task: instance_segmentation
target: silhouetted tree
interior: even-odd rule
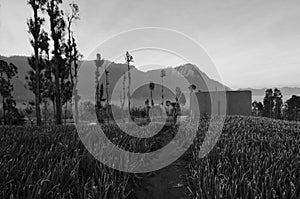
[[[126,93],[125,95],[126,89],[125,85],[126,83],[126,76],[124,72],[123,79],[123,85],[122,92],[120,92],[120,102],[122,114],[122,119],[123,123],[125,122],[124,115],[124,109],[126,97]]]
[[[263,114],[264,108],[262,103],[260,102],[254,101],[252,104],[252,115],[255,116],[263,116]]]
[[[299,121],[300,117],[300,96],[293,95],[291,98],[286,101],[286,106],[285,111],[286,119],[289,120]]]
[[[153,93],[154,88],[155,90],[155,84],[152,82],[150,82],[149,85],[150,92],[151,106],[154,106]]]
[[[35,89],[36,89],[35,94],[35,104],[37,104],[37,106],[35,106],[36,111],[37,125],[41,125],[41,120],[40,105],[39,107],[40,101],[40,77],[39,58],[40,54],[43,48],[48,48],[48,36],[46,32],[42,29],[42,26],[45,20],[40,15],[40,13],[44,11],[45,9],[46,0],[27,0],[28,4],[31,6],[33,13],[33,17],[28,20],[27,24],[29,29],[29,32],[32,36],[32,40],[31,38],[30,42],[34,50],[34,66],[30,65],[35,71],[35,80],[36,84]]]
[[[49,82],[49,80],[47,76],[47,68],[49,67],[50,63],[47,59],[44,59],[40,54],[39,59],[39,66],[38,64],[39,70],[39,81],[38,86],[39,84],[39,89],[37,89],[37,84],[36,80],[37,80],[36,76],[35,63],[35,57],[33,56],[29,58],[28,57],[28,62],[32,70],[28,71],[26,76],[25,77],[26,83],[28,84],[24,87],[27,88],[34,93],[33,94],[37,97],[39,97],[38,101],[40,104],[38,105],[39,107],[42,102],[44,103],[44,107],[45,109],[47,98],[51,99],[50,98],[50,95],[52,94],[48,93],[52,91],[50,90],[51,86],[51,82]],[[39,92],[37,95],[37,90],[39,90]],[[37,103],[36,99],[35,104]],[[35,110],[37,110],[36,108],[35,106]]]
[[[82,57],[79,52],[77,48],[76,40],[75,40],[72,28],[73,23],[80,19],[79,12],[79,6],[75,3],[71,3],[69,4],[70,10],[68,14],[67,12],[67,33],[68,37],[66,47],[65,47],[67,63],[67,67],[70,77],[71,85],[71,89],[73,90],[75,106],[75,123],[78,123],[78,101],[79,99],[77,87],[78,79],[78,68],[79,64],[78,63],[81,57]],[[66,108],[67,106],[67,101],[66,103]],[[70,100],[72,101],[72,97]],[[71,105],[72,107],[72,102]]]
[[[161,71],[161,75],[160,76],[162,80],[162,106],[164,103],[164,84],[163,80],[166,75],[166,72],[163,68]]]
[[[98,123],[103,123],[104,121],[104,119],[105,115],[103,110],[104,106],[101,104],[107,100],[104,97],[104,91],[103,84],[99,82],[98,83],[96,87],[96,102],[95,107],[98,121],[100,122]],[[107,115],[106,115],[107,117],[109,116]]]
[[[264,108],[264,112],[263,116],[266,117],[272,118],[273,116],[274,101],[273,90],[271,89],[267,89],[265,92],[265,96],[263,102]]]
[[[11,82],[11,79],[16,76],[18,72],[17,67],[13,64],[12,63],[8,64],[8,63],[2,60],[0,60],[0,94],[2,97],[3,118],[3,124],[5,125],[12,119],[13,115],[14,114],[18,114],[14,112],[18,112],[16,108],[16,103],[12,96],[13,88],[13,86]]]
[[[276,88],[275,88],[273,93],[274,105],[274,118],[277,119],[282,119],[282,111],[283,99],[282,101],[283,96],[280,90]]]
[[[63,89],[63,85],[60,84],[63,83],[65,72],[61,73],[62,70],[64,70],[64,60],[62,59],[63,47],[63,43],[65,31],[65,27],[64,14],[62,10],[61,10],[59,6],[62,2],[62,0],[48,0],[47,9],[48,14],[50,18],[50,23],[51,37],[53,41],[54,46],[53,53],[53,58],[52,60],[54,65],[55,83],[55,91],[56,97],[55,95],[56,105],[56,123],[58,124],[62,124],[62,110],[61,97],[61,93],[60,89]]]
[[[133,56],[129,54],[128,50],[126,53],[125,59],[127,63],[128,77],[128,89],[127,93],[128,99],[128,107],[129,113],[130,115],[131,105],[131,98],[130,93],[131,81],[130,66],[130,62],[133,62]]]

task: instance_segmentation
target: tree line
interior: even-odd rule
[[[75,22],[80,19],[79,12],[79,6],[75,3],[70,3],[67,10],[63,10],[61,7],[63,0],[27,0],[28,5],[32,11],[32,16],[27,20],[28,32],[30,36],[30,43],[34,52],[28,60],[31,69],[25,77],[27,83],[26,87],[32,91],[35,97],[35,101],[28,104],[29,107],[34,107],[35,111],[37,125],[42,125],[41,108],[41,104],[46,111],[50,102],[52,102],[53,111],[55,116],[56,124],[62,124],[62,107],[65,106],[65,112],[69,103],[72,107],[72,96],[74,96],[75,116],[75,122],[78,122],[78,102],[79,98],[76,86],[78,82],[78,74],[79,66],[82,56],[79,52],[72,27]],[[12,115],[17,113],[16,107],[16,103],[12,96],[13,87],[10,80],[17,75],[17,67],[11,64],[1,61],[0,69],[1,79],[1,88],[0,93],[2,97],[3,117],[3,123],[6,125]],[[47,19],[50,25],[48,33],[46,30],[45,23]],[[44,120],[47,121],[46,114]]]
[[[260,102],[254,101],[252,104],[252,114],[255,116],[259,116],[277,119],[282,119],[292,121],[299,121],[300,119],[300,96],[293,95],[292,97],[285,102],[283,102],[283,96],[280,90],[276,88],[274,89],[268,89],[265,91],[265,95],[263,101],[264,102]]]
[[[27,84],[27,88],[31,90],[35,96],[35,107],[36,121],[37,125],[41,125],[41,113],[40,106],[42,103],[46,110],[50,100],[53,105],[53,110],[56,120],[56,124],[62,124],[62,106],[67,106],[69,102],[72,106],[72,95],[74,89],[75,103],[75,110],[78,110],[78,99],[76,85],[78,82],[78,78],[79,62],[82,56],[79,52],[72,28],[75,21],[80,19],[79,14],[79,6],[75,3],[70,3],[67,12],[61,9],[62,0],[28,0],[28,4],[32,10],[33,16],[27,21],[28,31],[31,37],[30,42],[33,49],[33,54],[28,60],[31,69],[26,77]],[[45,27],[46,15],[50,25],[49,33],[45,31]],[[50,52],[50,50],[50,42],[54,43]],[[78,114],[75,114],[75,120],[78,121]]]

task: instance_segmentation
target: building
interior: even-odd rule
[[[197,91],[199,92],[194,92],[190,94],[190,110],[193,117],[200,117],[212,115],[238,115],[249,116],[251,115],[252,101],[252,95],[251,91],[217,91],[207,92]]]

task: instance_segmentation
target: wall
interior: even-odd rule
[[[191,112],[194,116],[194,117],[198,117],[208,115],[225,115],[223,114],[232,115],[242,115],[247,116],[251,115],[252,97],[251,91],[228,91],[224,92],[220,91],[208,92],[204,92],[198,91],[200,92],[191,93],[190,98],[190,104],[191,104],[190,108]],[[197,101],[199,105],[199,108],[197,108]]]

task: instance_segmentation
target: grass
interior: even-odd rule
[[[208,127],[208,120],[201,120],[194,143],[185,155],[188,162],[188,171],[186,181],[186,186],[189,191],[188,195],[192,198],[300,198],[300,124],[296,123],[249,117],[227,117],[223,131],[215,147],[206,157],[199,159],[198,153]],[[134,191],[139,185],[140,180],[143,180],[143,175],[131,174],[112,169],[98,162],[85,148],[78,137],[74,126],[33,127],[0,127],[0,198],[105,198],[135,198]],[[115,144],[128,150],[136,150],[140,152],[146,152],[162,146],[157,146],[159,135],[150,139],[132,139],[124,134],[120,136],[120,131],[115,124],[104,127],[107,136],[112,138]],[[183,123],[186,135],[194,130],[192,123]],[[176,131],[168,128],[162,131]]]

